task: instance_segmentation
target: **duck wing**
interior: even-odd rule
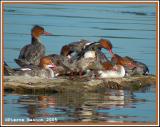
[[[20,52],[18,59],[15,59],[15,61],[18,65],[22,67],[27,66],[31,64],[36,65],[38,65],[41,57],[45,55],[45,49],[44,45],[40,44],[42,43],[38,43],[36,44],[30,44],[23,47]]]

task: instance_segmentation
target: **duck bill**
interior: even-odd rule
[[[48,67],[51,68],[56,68],[56,65],[54,64],[49,64]]]
[[[44,31],[43,34],[43,35],[48,36],[54,35],[52,33]]]
[[[110,49],[108,50],[111,55],[113,56],[114,54],[112,50],[113,49]]]

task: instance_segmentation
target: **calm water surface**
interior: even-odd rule
[[[47,31],[53,33],[53,36],[42,36],[41,41],[46,45],[46,54],[55,53],[59,54],[61,47],[65,44],[82,39],[87,39],[95,42],[101,38],[106,38],[110,40],[114,46],[113,51],[123,56],[127,55],[145,63],[149,68],[151,74],[155,74],[155,28],[155,5],[149,4],[116,5],[110,4],[103,5],[89,4],[44,4],[38,5],[22,4],[16,5],[5,5],[4,26],[4,47],[5,49],[4,54],[5,60],[11,67],[19,67],[14,63],[14,58],[17,58],[20,50],[26,44],[30,43],[30,30],[32,26],[36,24],[44,26]],[[137,91],[112,90],[106,89],[105,93],[87,93],[82,95],[79,93],[59,93],[39,95],[21,95],[14,93],[5,93],[5,112],[5,118],[24,118],[25,120],[28,118],[41,118],[46,120],[49,118],[55,118],[59,121],[95,121],[118,122],[155,122],[155,87],[153,86]],[[104,51],[109,58],[110,58],[108,52]]]

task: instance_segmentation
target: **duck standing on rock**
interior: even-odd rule
[[[23,47],[20,52],[18,59],[15,59],[15,62],[21,67],[27,67],[33,65],[39,65],[40,59],[42,57],[45,55],[45,46],[41,43],[39,39],[41,35],[52,35],[52,34],[45,31],[43,27],[36,25],[32,28],[31,33],[31,44],[29,44]]]

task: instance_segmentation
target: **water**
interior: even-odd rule
[[[46,95],[26,95],[10,94],[6,94],[5,99],[5,117],[8,118],[12,117],[17,118],[22,118],[28,122],[26,118],[34,119],[38,119],[42,118],[45,122],[49,118],[55,118],[59,121],[95,121],[118,122],[138,122],[136,121],[147,122],[149,121],[154,122],[155,120],[155,88],[149,88],[134,92],[129,91],[119,90],[110,90],[106,89],[106,92],[102,93],[87,93],[83,94],[79,93],[58,93]],[[12,109],[11,107],[12,104]]]
[[[19,67],[14,63],[14,58],[17,58],[20,50],[26,44],[30,43],[30,30],[33,25],[37,24],[45,27],[46,31],[51,32],[55,35],[51,36],[43,36],[41,39],[47,49],[45,54],[55,53],[59,53],[62,46],[65,44],[82,39],[87,39],[93,41],[97,41],[101,38],[106,38],[110,40],[114,46],[113,51],[123,56],[128,55],[148,65],[151,74],[155,74],[155,47],[156,49],[155,40],[156,31],[155,22],[155,4],[134,4],[130,5],[124,4],[119,5],[113,4],[70,4],[43,4],[39,5],[33,4],[15,4],[13,5],[5,5],[4,26],[4,59],[11,67]],[[24,118],[25,120],[28,118],[41,118],[45,120],[52,117],[52,120],[65,121],[95,121],[118,122],[155,122],[155,86],[138,91],[109,90],[107,89],[105,93],[87,93],[82,95],[79,93],[59,93],[40,95],[21,95],[14,93],[5,93],[5,109],[4,107],[5,118]],[[108,52],[104,51],[109,59],[110,57]]]

